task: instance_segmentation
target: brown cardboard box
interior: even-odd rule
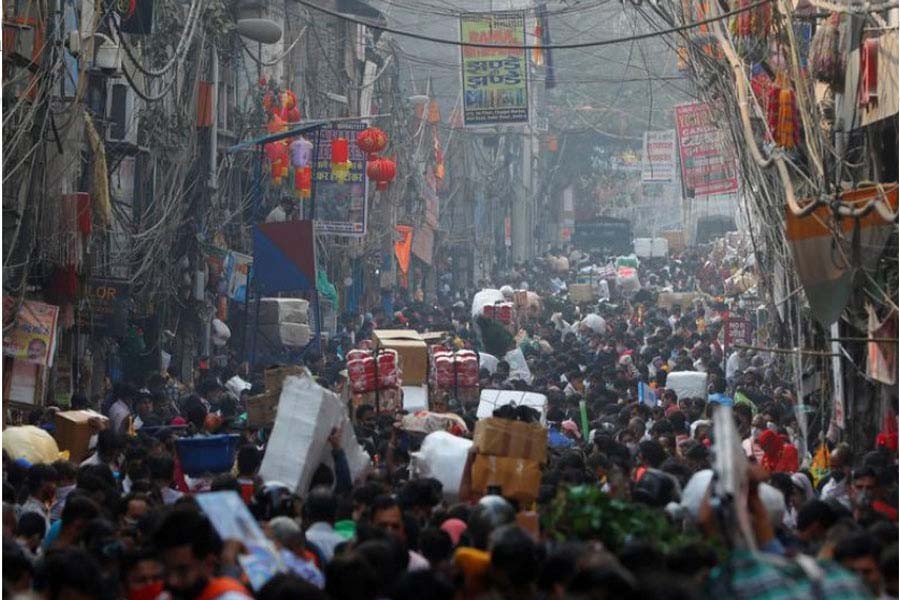
[[[490,456],[477,454],[472,467],[472,485],[474,490],[481,494],[485,494],[489,486],[499,486],[504,497],[513,498],[523,505],[530,504],[538,498],[541,476],[541,471],[539,463],[527,459]]]
[[[56,413],[54,421],[55,426],[53,435],[61,451],[68,450],[71,461],[79,463],[88,456],[91,437],[96,433],[108,427],[109,421],[107,417],[93,411],[84,410],[60,412]]]
[[[290,376],[302,376],[305,371],[303,367],[298,365],[288,365],[284,366],[270,368],[265,370],[264,375],[265,387],[267,392],[275,392],[280,393],[285,377]]]
[[[568,295],[571,300],[576,303],[589,303],[597,300],[597,294],[594,288],[589,284],[572,284],[568,286]]]
[[[402,372],[402,380],[404,385],[421,385],[427,383],[427,368],[428,360],[426,343],[418,332],[411,330],[374,330],[372,338],[377,347],[392,349],[399,353]]]
[[[685,239],[683,230],[676,230],[672,231],[664,231],[659,233],[660,236],[668,240],[668,248],[670,253],[682,252],[685,248]]]
[[[692,292],[663,292],[658,295],[657,303],[659,307],[669,310],[676,305],[680,305],[685,312],[691,309],[694,301],[703,297],[703,294]]]
[[[254,429],[269,426],[273,424],[275,420],[280,396],[280,391],[270,391],[247,398],[247,423],[249,427]]]
[[[475,426],[473,442],[479,454],[516,458],[528,459],[543,464],[547,458],[547,430],[539,424],[492,417],[478,420]]]
[[[425,342],[427,346],[432,346],[436,344],[440,344],[448,336],[448,332],[442,331],[444,332],[428,332],[420,334],[422,338]]]

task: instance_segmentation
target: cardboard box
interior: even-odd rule
[[[576,303],[589,303],[597,300],[597,292],[592,285],[586,283],[584,284],[571,284],[568,288],[569,299]]]
[[[299,298],[262,298],[260,302],[259,317],[258,324],[272,324],[285,323],[308,324],[308,319],[309,301]]]
[[[258,332],[268,344],[281,345],[296,348],[300,348],[309,344],[311,334],[309,325],[289,322],[260,325],[258,328]]]
[[[678,305],[686,312],[692,309],[693,301],[704,298],[703,294],[692,292],[663,292],[658,295],[657,303],[660,308],[671,310],[673,306]]]
[[[352,395],[351,400],[355,419],[355,411],[357,407],[366,404],[377,408],[379,413],[385,414],[394,414],[403,408],[402,403],[402,391],[398,388],[386,388],[378,391],[377,402],[376,401],[376,392],[360,393],[356,393]]]
[[[675,230],[671,231],[663,231],[658,234],[668,240],[668,247],[671,252],[682,252],[685,248],[685,238],[683,230]]]
[[[445,332],[428,332],[420,334],[422,338],[425,342],[427,346],[432,346],[441,343],[448,335],[448,333],[444,331]]]
[[[427,345],[420,334],[413,330],[374,330],[372,338],[377,347],[391,349],[399,353],[402,372],[402,380],[405,385],[421,385],[427,383],[427,366],[428,362]]]
[[[55,428],[53,434],[60,451],[68,450],[71,461],[79,463],[87,457],[90,451],[90,442],[93,435],[109,426],[108,418],[98,413],[88,410],[81,410],[77,411],[57,412],[54,419]]]
[[[476,422],[473,441],[479,454],[532,460],[541,464],[545,463],[547,458],[547,430],[539,424],[491,417]]]
[[[255,429],[272,425],[275,421],[280,394],[280,390],[276,391],[271,391],[247,398],[247,422],[248,426]]]
[[[284,366],[270,368],[265,370],[264,375],[265,387],[267,392],[280,393],[285,377],[290,376],[301,376],[305,373],[305,369],[299,365],[288,365]]]
[[[499,486],[503,496],[517,500],[522,505],[527,505],[537,500],[541,478],[541,470],[538,462],[525,459],[500,457],[477,454],[472,467],[472,486],[477,493],[485,494],[489,486]]]

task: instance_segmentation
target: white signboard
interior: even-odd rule
[[[648,131],[644,133],[642,161],[642,182],[671,182],[675,181],[676,167],[675,157],[676,153],[676,139],[675,130],[668,130],[664,131]]]

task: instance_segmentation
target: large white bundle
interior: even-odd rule
[[[473,300],[471,313],[472,319],[482,315],[486,305],[492,305],[498,302],[504,302],[504,295],[498,290],[494,289],[483,289],[475,294]]]
[[[473,441],[442,431],[438,431],[429,434],[425,437],[418,452],[413,452],[411,456],[414,462],[414,469],[419,477],[437,479],[443,486],[444,496],[449,499],[456,499],[459,494],[459,489],[468,454]]]
[[[286,322],[279,323],[260,325],[259,330],[262,336],[272,343],[292,347],[302,347],[307,345],[310,340],[310,330],[309,325],[305,324]]]
[[[622,267],[618,270],[617,277],[617,284],[622,291],[626,293],[635,293],[641,289],[641,285],[638,276],[637,269],[629,267]]]
[[[668,240],[665,238],[636,238],[634,241],[634,254],[640,258],[665,258],[668,254]]]
[[[352,478],[357,479],[368,467],[369,461],[368,456],[357,442],[354,431],[347,418],[346,409],[338,396],[316,384],[308,372],[301,376],[288,376],[284,381],[275,422],[259,472],[262,481],[279,481],[291,486],[299,495],[306,496],[313,473],[321,463],[332,465],[330,447],[327,440],[333,428],[342,428],[342,446],[347,456]]]
[[[293,323],[304,324],[308,323],[308,311],[309,303],[307,300],[299,298],[262,298],[260,301],[259,314],[259,323],[263,324],[286,323]]]
[[[510,365],[510,371],[509,380],[520,380],[529,385],[533,382],[533,377],[521,348],[518,347],[510,351],[504,356],[504,360]]]
[[[581,321],[581,325],[589,328],[596,333],[604,333],[606,330],[606,321],[599,315],[593,313],[588,315]]]
[[[415,412],[421,410],[427,410],[428,406],[428,388],[425,384],[420,386],[402,386],[403,400],[403,409],[410,412]]]
[[[679,399],[688,398],[701,398],[706,399],[708,396],[707,385],[708,377],[707,373],[690,371],[681,371],[669,373],[666,379],[666,388],[675,392]]]
[[[493,355],[486,353],[479,353],[479,367],[487,369],[492,376],[496,372],[497,366],[499,359]]]
[[[496,409],[509,404],[513,404],[517,406],[525,405],[538,410],[541,414],[541,423],[546,425],[547,398],[545,395],[531,392],[511,391],[503,390],[482,390],[476,416],[479,419],[487,418],[491,417]]]

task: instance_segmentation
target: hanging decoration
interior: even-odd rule
[[[387,190],[389,183],[395,178],[396,172],[396,166],[394,160],[387,158],[377,158],[367,163],[367,176],[372,180],[376,182],[376,188],[379,192]]]
[[[816,80],[828,84],[834,88],[840,88],[844,82],[845,62],[840,49],[841,38],[840,33],[840,13],[834,13],[817,28],[810,44],[809,56],[810,72]]]
[[[368,160],[374,160],[381,151],[386,147],[388,140],[386,133],[377,127],[370,127],[360,132],[357,136],[356,142],[359,149],[367,155]]]
[[[878,92],[877,88],[879,41],[876,37],[864,40],[859,52],[860,57],[859,78],[859,106],[865,108],[877,104],[878,98]]]
[[[304,138],[298,138],[289,144],[291,162],[291,166],[295,168],[305,167],[310,165],[311,161],[313,146],[312,142]]]
[[[767,104],[767,118],[769,130],[774,144],[786,150],[793,150],[799,147],[800,141],[800,121],[798,108],[794,92],[787,86],[785,77],[779,75],[778,80],[769,90],[769,96]]]
[[[295,193],[298,198],[303,199],[308,199],[311,197],[312,187],[312,169],[310,165],[295,168]]]
[[[772,19],[771,6],[768,2],[752,8],[748,8],[754,0],[738,0],[733,8],[741,11],[732,18],[729,25],[734,42],[735,48],[741,57],[751,62],[759,62],[765,58],[768,44],[768,33],[771,27]]]
[[[331,171],[334,178],[338,183],[344,183],[348,179],[352,165],[352,163],[349,159],[349,143],[346,138],[340,137],[332,140],[331,145]]]

